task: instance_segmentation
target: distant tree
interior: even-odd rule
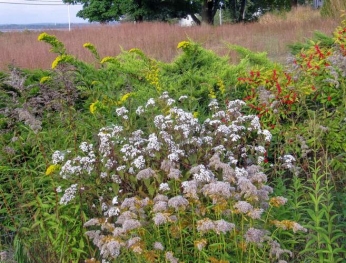
[[[162,21],[166,21],[172,18],[184,18],[190,15],[196,24],[200,25],[202,22],[208,24],[213,24],[215,15],[217,11],[221,6],[228,7],[230,12],[231,21],[235,22],[248,21],[256,18],[253,14],[276,10],[289,10],[292,6],[296,4],[298,0],[63,0],[64,3],[76,4],[81,2],[83,9],[78,12],[77,16],[92,22],[96,22],[105,23],[113,21],[119,21],[121,17],[125,16],[137,22],[157,20]]]
[[[235,22],[252,21],[257,19],[258,15],[273,11],[289,11],[292,6],[292,1],[298,1],[296,0],[228,0],[224,2],[229,10],[229,13],[231,17],[231,21]]]
[[[135,21],[138,22],[154,20],[159,20],[164,21],[170,18],[182,18],[190,15],[199,25],[201,21],[194,15],[200,13],[202,0],[195,0],[191,1],[187,0],[164,0],[166,1],[158,0],[63,0],[64,3],[76,4],[79,3],[83,5],[83,9],[78,12],[76,16],[86,19],[90,22],[96,22],[105,23],[113,21],[118,21],[123,15],[129,17]]]

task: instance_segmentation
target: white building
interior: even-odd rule
[[[179,25],[185,27],[187,27],[195,25],[195,23],[190,15],[189,15],[185,18],[183,18],[179,20]]]
[[[323,0],[314,0],[313,3],[314,8],[317,8],[315,9],[320,8],[321,8],[323,4]]]

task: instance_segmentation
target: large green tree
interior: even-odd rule
[[[229,9],[231,21],[238,22],[250,20],[254,18],[253,13],[263,13],[274,10],[287,10],[296,5],[298,0],[63,0],[63,2],[73,4],[82,3],[83,9],[76,15],[91,22],[98,22],[105,23],[119,20],[124,16],[138,22],[155,20],[166,21],[171,18],[182,18],[190,15],[197,25],[202,23],[213,24],[216,11],[222,6]]]
[[[83,5],[83,9],[77,13],[77,16],[90,21],[91,22],[98,22],[105,23],[113,21],[117,21],[121,19],[121,17],[126,16],[135,21],[140,22],[144,20],[160,20],[164,21],[171,18],[180,18],[185,17],[188,15],[192,15],[196,22],[199,22],[195,14],[200,12],[201,0],[196,0],[192,1],[186,0],[63,0],[64,3],[76,4],[79,3]]]

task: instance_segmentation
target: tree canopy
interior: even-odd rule
[[[298,5],[298,0],[63,0],[64,3],[75,4],[79,3],[83,5],[83,9],[77,13],[77,16],[86,19],[90,22],[96,22],[105,23],[113,21],[118,21],[125,16],[130,19],[138,22],[158,20],[159,21],[166,21],[173,18],[184,18],[190,15],[196,24],[206,23],[210,24],[214,24],[214,17],[218,9],[222,8],[229,10],[228,14],[233,22],[237,22],[255,19],[253,14],[258,13],[262,14],[268,11],[277,10],[288,10],[292,7]]]

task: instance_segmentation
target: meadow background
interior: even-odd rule
[[[266,14],[257,23],[183,28],[172,24],[150,23],[92,26],[70,31],[49,31],[45,33],[32,31],[0,33],[0,183],[0,262],[280,262],[345,262],[346,254],[345,164],[346,136],[346,23],[343,17],[325,18],[317,10],[301,7],[286,14]]]

